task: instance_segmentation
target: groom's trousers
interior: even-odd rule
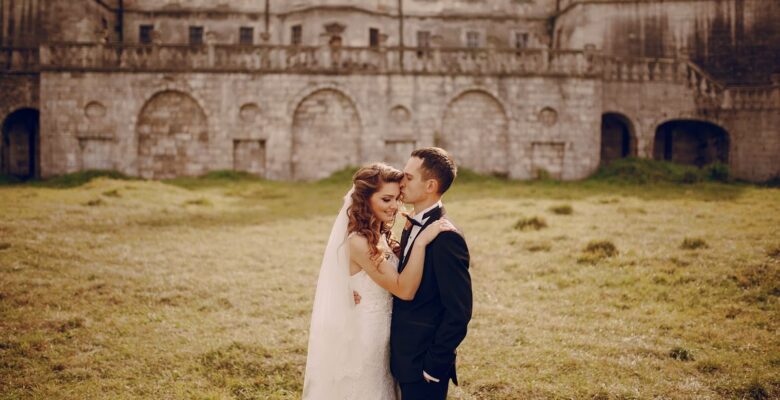
[[[426,382],[423,378],[420,381],[411,383],[400,383],[401,391],[403,400],[445,400],[447,396],[449,381],[449,379],[441,379],[441,382]]]

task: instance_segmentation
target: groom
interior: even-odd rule
[[[469,270],[469,252],[463,236],[457,231],[441,232],[427,247],[422,281],[413,300],[407,301],[394,297],[390,339],[391,351],[391,371],[400,384],[403,400],[433,400],[446,398],[450,379],[458,385],[455,365],[456,349],[467,334],[467,326],[472,316],[472,291]],[[420,231],[435,221],[446,216],[440,199],[456,177],[457,168],[453,159],[445,150],[434,147],[415,149],[404,169],[404,177],[401,183],[401,193],[405,203],[414,205],[414,217],[409,217],[401,239],[401,255],[399,263],[399,274],[408,260],[409,252]]]

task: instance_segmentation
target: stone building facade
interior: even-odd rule
[[[110,169],[155,180],[230,168],[277,180],[315,180],[345,167],[381,159],[400,167],[413,148],[433,144],[449,149],[461,165],[483,173],[530,180],[543,172],[564,181],[588,177],[600,164],[631,155],[699,165],[723,161],[741,178],[759,182],[780,175],[780,30],[773,22],[780,18],[780,9],[773,0],[608,0],[317,0],[189,0],[0,0],[0,118],[3,124],[0,145],[0,172],[20,176],[49,176],[89,169]]]

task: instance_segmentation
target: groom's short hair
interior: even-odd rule
[[[438,194],[443,194],[448,190],[457,175],[457,167],[455,161],[446,150],[436,147],[427,147],[414,150],[410,156],[419,158],[423,160],[422,167],[423,178],[428,179],[436,179],[438,183]]]

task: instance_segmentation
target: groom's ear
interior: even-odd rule
[[[435,179],[431,178],[431,179],[426,180],[426,192],[429,193],[438,193],[438,189],[439,185],[438,181]]]

